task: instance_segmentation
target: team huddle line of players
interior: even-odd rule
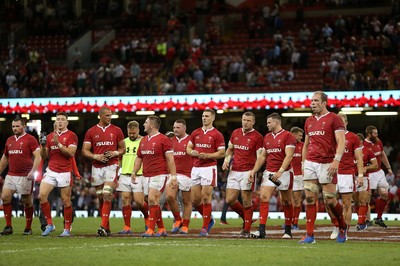
[[[92,127],[86,132],[82,148],[83,156],[92,160],[91,185],[96,188],[101,220],[97,235],[102,237],[111,235],[109,221],[114,191],[120,191],[123,203],[122,210],[125,226],[118,234],[131,234],[132,200],[143,214],[146,230],[141,237],[157,237],[168,236],[163,222],[160,199],[165,190],[166,199],[174,218],[171,234],[188,234],[191,214],[193,208],[203,216],[203,223],[199,235],[206,238],[215,222],[212,216],[212,192],[217,183],[217,159],[225,158],[221,169],[229,171],[226,192],[226,202],[244,220],[240,238],[266,238],[266,226],[269,209],[269,202],[277,188],[280,192],[285,218],[283,238],[292,239],[292,230],[298,230],[298,221],[302,203],[302,195],[304,189],[306,202],[306,234],[299,243],[315,243],[314,228],[317,211],[318,193],[322,190],[325,206],[336,228],[330,237],[340,243],[346,242],[351,219],[353,200],[357,208],[358,217],[357,230],[364,230],[368,227],[369,203],[372,189],[378,189],[379,195],[376,206],[377,218],[374,223],[386,228],[382,218],[388,195],[388,185],[381,164],[382,162],[390,174],[391,170],[376,128],[372,126],[366,127],[366,138],[361,134],[357,135],[347,130],[347,117],[343,114],[337,115],[327,110],[327,96],[322,90],[313,93],[310,105],[313,113],[305,122],[304,129],[293,127],[290,132],[282,128],[282,120],[279,114],[273,113],[268,116],[266,121],[269,133],[263,137],[254,127],[255,115],[249,111],[242,114],[242,126],[232,132],[226,149],[223,135],[213,126],[216,114],[211,108],[202,112],[202,126],[187,135],[185,120],[179,119],[174,122],[172,136],[167,136],[159,132],[161,122],[159,116],[148,116],[143,125],[146,136],[139,136],[140,126],[136,120],[127,124],[127,139],[119,127],[111,124],[112,109],[104,105],[99,112],[99,123]],[[40,185],[39,197],[41,210],[48,225],[43,229],[42,236],[47,236],[55,230],[48,198],[53,188],[59,188],[64,206],[64,229],[59,237],[71,237],[71,225],[73,218],[71,199],[72,174],[77,167],[74,158],[78,143],[77,135],[68,128],[68,114],[60,112],[56,116],[54,131],[46,137],[42,136],[39,141],[25,132],[25,121],[19,117],[12,121],[13,136],[8,137],[0,164],[0,174],[9,166],[2,193],[3,207],[6,225],[1,235],[13,235],[11,198],[14,193],[21,193],[26,219],[25,235],[30,235],[33,214],[32,197],[32,185],[41,160],[48,159],[48,165]],[[255,189],[257,172],[265,166],[260,185],[260,205],[258,231],[250,232],[253,221],[252,193]],[[179,190],[182,196],[182,214],[177,199]],[[342,197],[342,205],[337,199],[337,192]],[[242,201],[238,200],[240,194]]]

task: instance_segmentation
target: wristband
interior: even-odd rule
[[[278,171],[278,172],[282,173],[286,170],[285,169],[281,167]]]
[[[96,158],[97,154],[93,154],[93,158],[91,159],[96,160],[98,160]]]
[[[64,146],[60,143],[59,142],[57,146],[60,148],[58,149],[60,149]]]
[[[114,155],[117,156],[119,156],[119,151],[114,151]]]
[[[391,166],[385,168],[388,170],[391,169]]]
[[[359,178],[363,178],[364,176],[362,174],[358,174],[358,176]]]
[[[339,163],[341,161],[342,155],[335,155],[334,160],[338,161]]]
[[[171,180],[177,180],[177,176],[176,175],[172,175],[172,173],[170,177],[171,177]]]

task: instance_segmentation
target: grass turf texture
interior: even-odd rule
[[[56,231],[51,233],[51,237],[42,237],[38,219],[34,217],[33,228],[34,234],[30,236],[22,236],[25,223],[24,218],[13,218],[14,234],[9,236],[0,236],[0,265],[126,265],[130,264],[143,265],[256,265],[268,263],[276,265],[370,265],[375,263],[382,265],[399,265],[400,259],[397,255],[399,243],[387,242],[349,241],[342,245],[330,240],[319,240],[313,245],[297,245],[298,239],[287,240],[269,239],[264,240],[248,239],[217,239],[212,237],[212,231],[209,238],[200,238],[196,235],[201,225],[201,219],[192,219],[190,227],[193,231],[188,237],[174,237],[145,239],[138,237],[115,237],[105,238],[93,237],[100,223],[100,218],[81,218],[75,219],[71,238],[59,238],[58,236],[62,231],[62,218],[55,218]],[[132,219],[132,229],[136,233],[145,231],[143,219]],[[110,218],[111,228],[114,234],[123,227],[123,219]],[[241,227],[241,220],[229,219],[230,225],[219,225],[217,219],[215,228]],[[268,220],[269,225],[282,225],[283,220]],[[170,230],[172,223],[172,219],[165,219],[166,229]],[[386,223],[390,226],[399,226],[399,221]],[[317,221],[317,224],[329,224],[329,221]],[[0,224],[4,226],[4,219]]]

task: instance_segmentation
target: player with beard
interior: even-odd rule
[[[269,209],[269,202],[276,189],[279,189],[284,209],[285,223],[285,232],[282,238],[292,238],[291,229],[293,210],[293,199],[292,195],[293,177],[293,173],[291,163],[296,143],[296,139],[293,134],[283,129],[281,125],[282,121],[280,115],[276,113],[272,113],[267,118],[267,126],[270,133],[265,135],[263,143],[263,149],[249,175],[249,182],[255,182],[255,174],[264,164],[266,169],[263,174],[260,191],[260,218],[258,231],[251,234],[251,237],[258,238],[265,238],[266,234],[265,230]]]
[[[345,149],[345,128],[342,120],[335,114],[327,110],[328,98],[324,92],[320,91],[313,92],[311,103],[311,107],[313,115],[306,119],[304,128],[305,132],[305,139],[302,153],[303,163],[303,178],[306,197],[306,235],[298,242],[301,244],[311,244],[315,243],[314,232],[314,228],[316,217],[318,196],[321,184],[325,203],[330,207],[339,224],[339,234],[337,238],[337,243],[344,243],[347,239],[346,233],[347,226],[344,220],[342,205],[337,201],[336,196],[337,171]]]
[[[26,225],[23,234],[26,235],[32,235],[32,231],[31,227],[33,214],[32,191],[34,179],[34,175],[37,170],[41,160],[39,144],[37,140],[31,135],[25,132],[26,124],[22,118],[18,117],[12,121],[12,130],[14,135],[8,138],[5,144],[5,149],[0,161],[0,175],[8,165],[8,172],[5,179],[2,190],[2,194],[3,208],[6,225],[0,235],[9,235],[13,234],[12,219],[12,207],[11,203],[13,194],[16,193],[21,194],[21,200],[24,206]]]
[[[381,167],[382,163],[383,163],[389,174],[393,174],[390,164],[386,155],[384,151],[382,142],[378,137],[378,129],[374,126],[371,125],[366,127],[365,134],[366,132],[366,137],[363,144],[365,148],[371,150],[377,158],[378,168],[374,170],[369,173],[370,189],[374,191],[378,190],[379,197],[376,202],[376,209],[377,217],[374,223],[382,227],[387,228],[387,226],[382,219],[382,215],[387,203],[388,197],[388,191],[389,185],[386,179],[385,174]],[[370,196],[371,199],[372,192]]]
[[[186,153],[186,149],[191,136],[186,133],[186,121],[182,119],[179,119],[174,122],[173,129],[173,135],[171,138],[174,150],[174,159],[176,167],[178,186],[173,187],[168,185],[166,189],[166,198],[169,205],[175,221],[171,233],[175,234],[177,233],[184,234],[188,234],[188,229],[192,212],[191,191],[191,179],[190,179],[192,167],[193,167],[192,157]],[[177,198],[180,189],[182,194],[183,212],[181,216]]]
[[[144,190],[144,194],[148,196],[149,216],[148,229],[141,237],[154,237],[167,236],[162,217],[162,211],[159,202],[167,181],[173,190],[178,184],[174,159],[172,142],[168,137],[158,131],[162,122],[158,116],[148,116],[144,124],[144,130],[147,134],[147,136],[143,137],[140,144],[135,161],[133,171],[131,177],[133,183],[135,183],[137,174],[140,168],[143,167],[143,175],[146,180]],[[158,232],[155,234],[155,226],[157,222]]]
[[[368,226],[366,222],[366,217],[368,210],[368,204],[370,192],[369,175],[370,172],[376,170],[378,167],[378,165],[376,157],[372,151],[362,146],[363,160],[363,180],[364,178],[363,186],[357,186],[357,190],[353,194],[353,199],[357,214],[358,214],[358,221],[356,227],[358,231],[367,229]],[[360,133],[357,134],[361,146],[364,142],[364,136]]]
[[[124,228],[118,234],[131,234],[132,198],[137,207],[143,214],[146,227],[148,222],[148,206],[144,198],[144,184],[145,180],[142,174],[142,169],[139,170],[136,177],[136,183],[132,183],[131,178],[135,160],[137,156],[137,152],[142,138],[139,134],[140,130],[138,121],[130,121],[127,125],[127,131],[128,137],[124,139],[126,150],[125,154],[122,156],[122,160],[119,161],[121,169],[121,174],[118,181],[118,186],[116,190],[121,192],[122,201],[122,211],[124,219]]]

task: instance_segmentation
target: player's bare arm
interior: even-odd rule
[[[358,174],[357,179],[357,185],[358,187],[362,187],[364,184],[363,164],[363,157],[362,150],[363,149],[359,148],[354,151],[354,155],[357,163],[357,170]]]
[[[133,170],[131,176],[132,183],[136,183],[136,175],[137,173],[140,169],[142,165],[142,159],[138,157],[136,157],[134,164]]]
[[[221,148],[216,151],[217,152],[211,153],[199,153],[198,156],[201,159],[220,159],[224,157],[225,153],[225,148]]]
[[[280,169],[271,177],[272,181],[276,181],[281,177],[283,172],[287,169],[290,164],[292,160],[295,148],[294,146],[286,146],[285,149],[285,157],[282,163]]]
[[[105,152],[105,156],[110,159],[110,158],[122,156],[124,153],[125,155],[126,149],[124,140],[120,140],[118,143],[118,147],[117,151],[109,151]]]
[[[28,180],[30,180],[34,179],[35,172],[37,171],[41,160],[42,159],[40,154],[40,150],[38,149],[33,152],[34,160],[33,165],[31,170],[28,174]]]
[[[178,184],[176,172],[176,166],[175,164],[173,152],[168,152],[165,154],[166,158],[167,164],[170,174],[171,181],[170,184],[171,188],[175,189],[176,188],[178,187]]]
[[[8,157],[3,154],[3,155],[0,160],[0,175],[8,165]]]
[[[234,147],[232,143],[230,141],[228,144],[228,148],[225,153],[225,157],[224,162],[222,166],[222,170],[228,170],[229,168],[230,162],[232,158],[232,156],[234,152]]]
[[[106,156],[103,154],[95,154],[91,152],[91,144],[86,142],[84,142],[82,148],[82,155],[87,158],[94,160],[100,161],[101,162],[106,163],[108,160],[107,156]]]
[[[305,138],[302,150],[302,174],[304,177],[304,169],[303,165],[306,157],[309,144],[309,137],[306,133]]]
[[[69,146],[67,147],[63,145],[59,142],[58,136],[57,134],[53,134],[53,138],[54,142],[58,147],[59,149],[63,154],[64,155],[70,157],[74,157],[77,149],[77,146]],[[47,154],[48,153],[48,149],[46,149]],[[41,151],[42,153],[42,150]]]
[[[393,174],[393,171],[392,171],[390,163],[387,157],[387,156],[383,150],[382,151],[381,156],[382,162],[385,166],[388,171],[389,174]]]
[[[255,178],[255,176],[257,172],[265,163],[266,159],[266,155],[267,153],[265,149],[263,147],[262,151],[258,157],[252,170],[250,171],[249,176],[249,182],[254,182]]]
[[[40,141],[40,154],[44,161],[45,160],[46,160],[48,156],[49,152],[48,148],[46,148],[46,141],[45,139],[43,143],[41,139]]]
[[[337,145],[335,156],[335,157],[330,166],[328,170],[328,174],[332,176],[332,175],[336,174],[338,169],[339,163],[344,153],[345,147],[345,131],[343,130],[339,130],[335,132],[335,137]]]
[[[195,150],[194,149],[194,145],[190,142],[189,142],[186,149],[186,153],[191,156],[194,157],[198,157],[199,153]]]
[[[367,172],[370,171],[377,169],[378,169],[378,163],[376,158],[374,158],[370,160],[370,162],[371,164],[367,166],[364,166],[363,169],[363,173],[365,176]]]

